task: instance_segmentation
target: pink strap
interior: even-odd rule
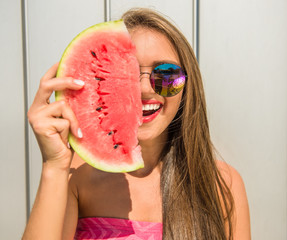
[[[74,240],[92,240],[96,239],[113,240],[111,239],[118,240],[128,239],[133,240],[162,240],[162,223],[148,222],[137,221],[124,219],[112,218],[98,218],[94,217],[92,218],[79,218],[76,232]]]

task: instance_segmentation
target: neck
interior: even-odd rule
[[[166,131],[156,138],[151,140],[139,141],[139,145],[141,146],[143,161],[144,159],[144,168],[135,171],[129,174],[133,175],[131,176],[144,177],[148,175],[155,170],[159,171],[160,173],[161,169],[161,165],[159,160],[160,156],[161,153],[166,143],[167,135]]]

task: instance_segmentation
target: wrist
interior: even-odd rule
[[[55,178],[53,177],[61,175],[65,176],[68,176],[70,171],[70,166],[68,166],[62,165],[47,161],[48,162],[44,162],[42,168],[42,176],[48,178]]]
[[[51,159],[52,158],[46,159],[48,158],[43,158],[43,169],[46,168],[44,169],[54,170],[58,172],[65,172],[70,170],[70,166],[72,161],[73,154],[69,154],[68,156],[64,156]]]

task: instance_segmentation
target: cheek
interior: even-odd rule
[[[176,114],[179,108],[181,100],[181,95],[183,94],[179,94],[175,96],[170,98],[167,98],[165,103],[164,106],[163,110],[163,114],[165,117],[168,124],[172,121]]]
[[[154,121],[150,122],[151,123],[143,124],[140,128],[139,126],[138,137],[140,141],[141,141],[154,139],[158,137],[166,130],[168,126],[174,118],[179,108],[181,100],[182,95],[181,93],[173,97],[167,98],[165,98],[163,107],[161,112]]]

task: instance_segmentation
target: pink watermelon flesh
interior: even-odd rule
[[[57,77],[67,76],[82,80],[86,83],[83,89],[78,91],[68,90],[60,92],[56,92],[56,100],[67,100],[78,120],[84,137],[80,139],[70,134],[69,141],[74,150],[89,164],[99,169],[110,172],[123,172],[132,171],[137,169],[143,167],[143,163],[140,146],[138,145],[137,132],[138,128],[142,123],[142,111],[141,94],[139,78],[139,65],[135,56],[135,47],[132,43],[129,35],[122,21],[116,21],[96,25],[86,30],[77,36],[69,45],[63,55],[58,70]]]

